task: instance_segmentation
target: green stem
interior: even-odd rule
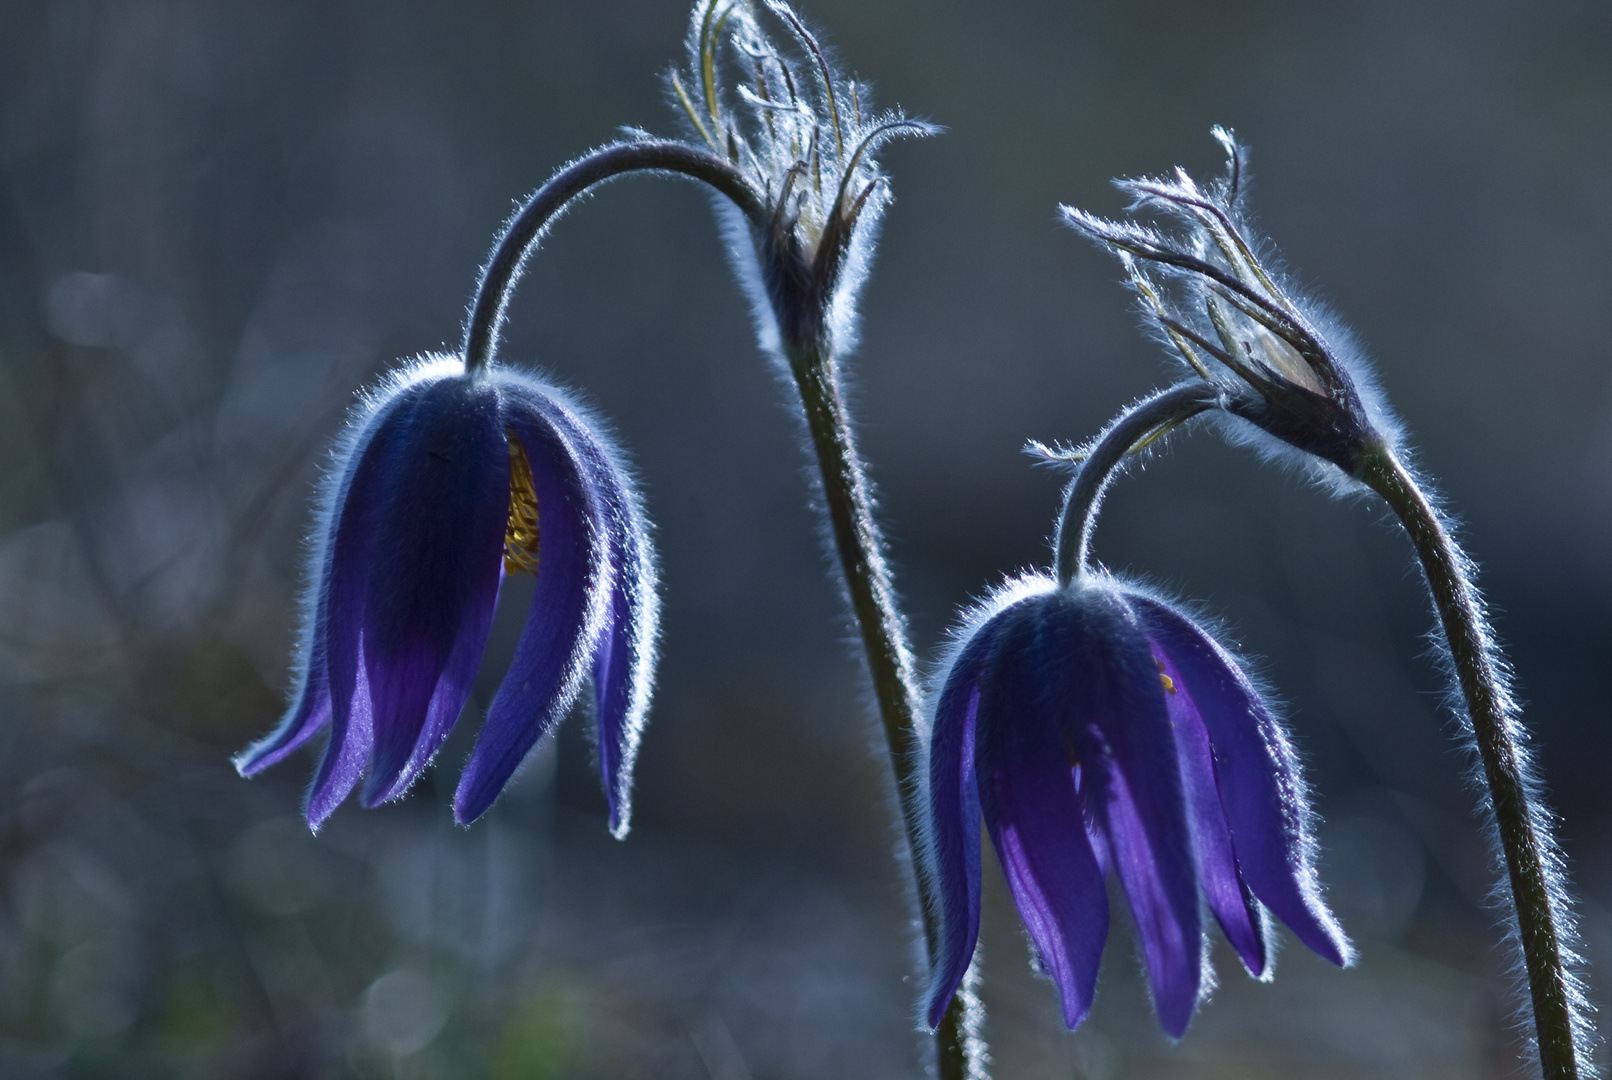
[[[1522,725],[1472,577],[1471,566],[1445,528],[1439,514],[1399,459],[1387,447],[1379,446],[1365,455],[1358,477],[1385,499],[1407,532],[1422,566],[1471,722],[1505,862],[1532,1001],[1540,1067],[1545,1080],[1577,1080],[1581,1074],[1573,1004],[1581,992],[1565,963],[1563,941],[1573,932],[1565,896],[1553,870],[1558,857],[1543,808],[1535,805]]]
[[[904,617],[898,609],[881,535],[873,515],[870,489],[855,444],[833,357],[821,343],[789,348],[787,356],[818,462],[835,545],[872,680],[896,782],[909,854],[918,892],[928,956],[933,960],[938,951],[938,906],[917,863],[922,817],[918,723],[922,702]],[[953,1001],[935,1035],[940,1080],[974,1080],[985,1077],[985,1048],[979,1030],[984,1015],[969,977]]]

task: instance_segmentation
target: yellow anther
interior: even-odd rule
[[[539,560],[540,536],[537,496],[529,462],[522,447],[512,431],[507,433],[510,462],[510,506],[504,548],[504,561],[506,574],[525,572],[537,575]]]
[[[1166,692],[1173,696],[1177,694],[1177,688],[1173,680],[1165,671],[1165,665],[1162,659],[1154,656],[1155,663],[1159,670],[1159,676],[1163,687]]]

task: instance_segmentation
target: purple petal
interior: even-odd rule
[[[624,837],[630,825],[632,775],[652,690],[659,617],[658,576],[641,505],[611,447],[575,407],[550,393],[532,393],[531,403],[572,442],[586,480],[598,498],[611,571],[608,608],[593,662],[598,756],[613,836]]]
[[[596,702],[597,743],[602,784],[607,798],[610,833],[620,840],[630,828],[633,771],[642,734],[653,670],[653,616],[644,619],[644,595],[653,591],[654,572],[634,536],[615,526],[609,532],[611,558],[615,572],[611,588],[607,621],[593,667]]]
[[[310,786],[306,816],[309,826],[316,832],[351,792],[362,774],[373,747],[373,716],[367,674],[363,665],[363,651],[361,640],[354,651],[353,662],[355,670],[351,691],[344,699],[332,702],[331,735],[319,767]]]
[[[331,704],[323,652],[323,634],[315,634],[308,656],[297,699],[274,731],[237,754],[233,760],[240,775],[250,777],[282,761],[304,745],[331,720]]]
[[[323,650],[331,708],[331,736],[310,788],[307,820],[316,830],[353,789],[371,753],[373,730],[369,690],[362,663],[362,619],[373,542],[379,524],[377,509],[384,503],[389,487],[387,451],[404,425],[401,416],[417,399],[423,386],[406,388],[376,416],[355,442],[348,480],[331,509],[333,521],[322,590],[323,622]]]
[[[1088,821],[1086,825],[1087,837],[1100,871],[1105,879],[1114,869],[1113,862],[1107,838],[1098,822]],[[1075,775],[1077,794],[1082,790],[1079,767],[1076,768]],[[1082,806],[1088,805],[1083,801]]]
[[[542,535],[536,589],[527,621],[509,669],[489,709],[488,716],[455,793],[455,817],[461,823],[470,823],[487,810],[535,743],[564,717],[579,693],[605,617],[607,596],[600,586],[610,571],[605,537],[600,526],[600,499],[580,467],[574,443],[544,416],[533,399],[542,395],[503,383],[507,425],[520,442],[531,467]]]
[[[328,681],[326,646],[329,584],[341,509],[347,500],[358,464],[375,431],[401,399],[394,398],[370,412],[354,432],[344,453],[338,452],[338,465],[322,484],[309,581],[303,599],[303,625],[298,649],[297,698],[275,730],[238,754],[233,760],[242,776],[251,776],[287,758],[330,722],[332,709]]]
[[[1174,737],[1157,669],[1144,637],[1117,596],[1102,582],[1077,582],[1069,589],[1058,649],[1068,671],[1079,673],[1063,688],[1070,701],[1067,730],[1076,754],[1091,771],[1091,791],[1085,798],[1108,837],[1112,861],[1133,912],[1161,1026],[1174,1038],[1183,1034],[1201,993],[1203,941],[1197,877]]]
[[[981,885],[980,801],[976,775],[976,720],[980,696],[978,681],[994,637],[989,624],[977,632],[958,653],[946,675],[932,712],[927,760],[927,806],[924,863],[937,897],[940,935],[938,955],[931,958],[931,984],[925,1014],[930,1027],[938,1027],[971,962],[979,933]]]
[[[1269,924],[1240,876],[1215,777],[1209,737],[1185,679],[1162,646],[1150,639],[1148,643],[1159,666],[1178,756],[1201,889],[1210,908],[1250,974],[1260,979],[1268,975],[1272,944],[1268,939]]]
[[[1072,701],[1067,692],[1086,681],[1068,666],[1067,608],[1061,593],[1022,603],[1006,615],[995,653],[980,683],[978,768],[981,808],[1014,899],[1044,968],[1059,988],[1066,1025],[1076,1027],[1090,1009],[1110,916],[1103,876],[1088,841],[1065,722]]]
[[[1215,777],[1241,876],[1257,898],[1313,951],[1343,966],[1352,961],[1353,951],[1321,897],[1314,865],[1308,802],[1296,755],[1284,732],[1235,661],[1192,622],[1156,600],[1132,598],[1153,639],[1163,648],[1200,714],[1213,752]]]
[[[509,499],[509,456],[495,391],[488,385],[461,376],[432,383],[404,413],[392,437],[369,451],[386,462],[387,492],[376,507],[362,622],[364,661],[374,717],[374,748],[362,801],[367,807],[401,795],[430,760],[463,708],[490,629],[497,594]]]

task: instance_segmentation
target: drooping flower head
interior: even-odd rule
[[[1240,665],[1195,622],[1149,592],[1088,571],[1063,584],[1035,574],[1010,582],[969,615],[955,636],[929,711],[926,865],[941,905],[941,945],[925,1010],[930,1026],[938,1024],[969,966],[979,931],[981,878],[980,821],[984,821],[1041,965],[1060,991],[1067,1026],[1080,1024],[1091,1004],[1110,917],[1105,878],[1116,875],[1133,913],[1159,1022],[1173,1038],[1183,1034],[1205,986],[1203,908],[1207,906],[1253,977],[1269,979],[1273,962],[1271,914],[1285,922],[1305,945],[1340,966],[1353,959],[1349,945],[1319,894],[1306,793],[1295,752]]]
[[[1246,226],[1242,208],[1244,153],[1229,131],[1213,129],[1229,156],[1226,178],[1204,189],[1179,168],[1173,177],[1118,180],[1115,185],[1135,199],[1135,209],[1149,209],[1186,227],[1184,236],[1174,236],[1134,222],[1107,220],[1068,206],[1059,208],[1067,224],[1120,255],[1148,318],[1191,369],[1221,392],[1223,409],[1279,442],[1262,444],[1269,450],[1289,445],[1339,467],[1348,477],[1357,477],[1362,459],[1376,447],[1393,445],[1398,431],[1347,336],[1311,304],[1305,304],[1261,258]]]
[[[512,661],[460,780],[454,802],[456,819],[467,824],[486,811],[532,747],[562,719],[591,681],[599,759],[613,834],[624,835],[629,825],[631,776],[651,689],[658,621],[655,565],[639,501],[612,447],[595,422],[566,395],[522,372],[501,366],[468,375],[458,357],[427,357],[403,368],[357,404],[323,482],[311,547],[293,704],[276,730],[237,756],[237,769],[247,777],[277,763],[328,727],[330,737],[310,790],[306,817],[316,829],[363,779],[361,802],[368,807],[401,796],[433,758],[466,703],[488,634],[501,583],[512,573],[535,574],[536,592]]]
[[[927,135],[936,129],[895,112],[868,113],[867,87],[837,71],[830,56],[788,4],[775,0],[761,3],[804,51],[803,62],[795,63],[769,39],[749,0],[701,0],[694,9],[688,36],[687,70],[671,72],[669,83],[697,138],[738,169],[762,196],[767,220],[757,224],[732,215],[733,252],[741,261],[741,276],[757,309],[768,348],[786,352],[802,344],[832,339],[835,351],[846,352],[854,343],[856,295],[864,281],[878,222],[889,201],[888,186],[874,155],[881,143],[899,135]]]

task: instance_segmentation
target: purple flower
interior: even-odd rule
[[[981,863],[979,821],[983,818],[1042,967],[1059,988],[1068,1027],[1079,1025],[1091,1004],[1109,920],[1106,878],[1114,871],[1132,908],[1160,1024],[1173,1038],[1183,1034],[1205,985],[1203,907],[1211,911],[1252,976],[1270,978],[1273,959],[1271,913],[1283,920],[1311,950],[1343,966],[1353,952],[1319,894],[1304,784],[1289,740],[1237,663],[1194,622],[1153,596],[1105,577],[1083,572],[1064,588],[1038,574],[1010,582],[971,614],[957,635],[931,708],[927,776],[927,867],[938,895],[942,930],[925,1016],[936,1026],[968,968],[979,932]]]
[[[528,375],[502,366],[468,376],[457,358],[424,357],[361,400],[335,451],[318,500],[293,704],[276,730],[236,756],[237,769],[248,777],[282,760],[328,726],[331,734],[310,790],[306,817],[316,829],[364,777],[361,801],[367,807],[401,796],[431,761],[465,705],[488,634],[501,583],[509,573],[534,573],[537,591],[515,652],[453,799],[456,820],[467,824],[486,811],[533,746],[563,718],[591,679],[600,764],[613,834],[623,836],[629,825],[631,775],[650,695],[658,620],[655,565],[637,496],[599,426],[567,396]]]

